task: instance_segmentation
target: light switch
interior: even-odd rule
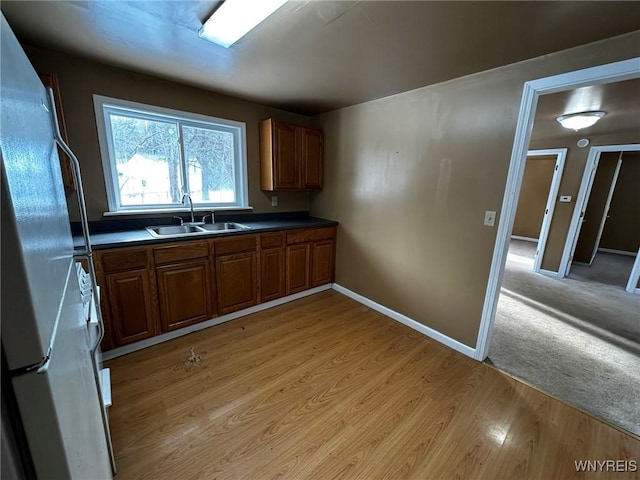
[[[493,226],[495,225],[496,215],[496,211],[485,211],[484,225],[487,226]]]
[[[271,205],[274,207],[278,206],[278,197],[276,196],[272,196],[271,199]]]
[[[565,203],[570,203],[572,199],[572,197],[570,196],[560,196],[560,200],[558,201]]]

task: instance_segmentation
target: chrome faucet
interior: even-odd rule
[[[191,223],[195,223],[194,215],[194,211],[192,199],[190,195],[190,194],[185,192],[182,196],[181,201],[184,204],[185,199],[189,200],[191,219]]]
[[[215,212],[213,211],[210,212],[212,213],[207,214],[202,217],[202,222],[205,223],[206,223],[206,219],[207,217],[211,217],[211,223],[214,224],[215,222]]]

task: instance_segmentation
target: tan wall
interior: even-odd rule
[[[108,207],[93,105],[92,95],[96,94],[163,107],[239,121],[246,123],[249,194],[249,201],[255,212],[295,211],[309,209],[309,194],[305,192],[278,192],[279,207],[271,207],[270,195],[260,190],[259,167],[259,147],[258,124],[263,119],[272,117],[305,125],[309,124],[308,118],[204,90],[92,62],[81,58],[47,50],[27,47],[26,51],[34,67],[39,70],[55,73],[58,78],[70,145],[80,160],[86,194],[87,208],[90,220],[101,220]],[[73,221],[78,219],[75,197],[70,197],[70,215]]]
[[[622,158],[622,164],[610,206],[609,215],[604,228],[599,247],[635,253],[640,246],[640,152],[624,152]]]
[[[524,174],[519,196],[512,234],[513,235],[538,239],[541,229],[552,180],[555,170],[556,156],[535,156],[527,158]]]
[[[567,239],[569,227],[574,210],[590,147],[597,146],[640,143],[640,132],[634,131],[628,131],[607,135],[591,136],[578,132],[569,133],[566,138],[549,142],[541,140],[531,142],[530,149],[559,148],[568,148],[567,156],[558,196],[570,195],[573,200],[569,203],[556,202],[543,257],[541,267],[546,270],[557,272],[559,268],[562,255]],[[576,147],[576,142],[587,135],[591,142],[589,147],[585,148]]]
[[[313,123],[325,129],[325,189],[311,197],[311,213],[340,221],[337,254],[337,283],[470,346],[476,343],[497,229],[483,226],[484,210],[500,211],[524,81],[640,55],[640,31],[630,35],[586,46],[328,113],[313,119]]]

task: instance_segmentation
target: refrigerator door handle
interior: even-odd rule
[[[87,259],[92,290],[92,296],[96,306],[98,333],[95,343],[90,349],[98,393],[100,397],[101,410],[113,473],[116,474],[116,468],[107,414],[103,402],[103,391],[99,366],[97,362],[96,356],[105,332],[104,322],[102,315],[96,277],[89,231],[89,227],[79,161],[74,153],[66,143],[61,135],[53,91],[52,87],[46,87],[48,95],[55,139],[60,148],[66,153],[70,160],[72,175],[75,183],[85,250],[80,255]]]

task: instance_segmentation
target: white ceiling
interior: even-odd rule
[[[20,39],[28,44],[77,54],[106,63],[308,115],[315,114],[489,69],[640,29],[640,2],[549,2],[291,1],[228,50],[198,38],[197,31],[208,16],[219,5],[218,1],[125,1],[111,0],[29,2],[1,0],[0,8]]]

